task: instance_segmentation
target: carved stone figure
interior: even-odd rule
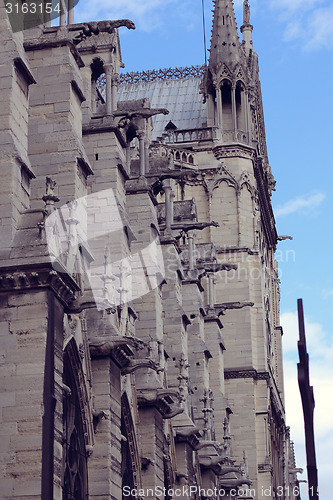
[[[250,24],[250,7],[248,1],[249,0],[244,0],[243,9],[243,24],[246,25]]]

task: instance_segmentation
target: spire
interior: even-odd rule
[[[233,0],[214,0],[214,12],[212,34],[211,40],[210,59],[209,64],[211,69],[217,68],[220,64],[225,63],[229,66],[233,66],[239,62],[241,48],[238,35]]]

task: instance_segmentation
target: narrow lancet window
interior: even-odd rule
[[[241,82],[237,82],[236,89],[236,103],[237,129],[240,131],[245,131],[246,129],[246,121],[245,123],[246,118],[245,111],[246,110],[245,103],[245,94],[243,85]]]
[[[69,356],[65,352],[64,361],[64,371],[63,380],[65,391],[63,406],[64,447],[63,449],[64,459],[63,494],[63,500],[85,500],[88,498],[87,479],[87,458],[82,420],[81,418],[82,414],[74,375]]]
[[[222,113],[223,131],[232,130],[233,126],[232,109],[232,99],[231,95],[232,89],[231,85],[229,81],[225,80],[222,85],[221,91],[222,97]]]

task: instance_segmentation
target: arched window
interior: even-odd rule
[[[94,114],[97,110],[99,104],[105,104],[105,83],[106,79],[103,62],[100,58],[96,57],[92,62],[90,66],[91,68],[91,89],[92,107],[92,111]]]
[[[122,462],[121,463],[122,487],[122,491],[124,492],[124,488],[125,486],[132,490],[135,488],[135,484],[132,465],[131,454],[129,443],[129,438],[127,432],[123,413],[122,412],[121,425],[121,432],[122,436],[121,449]],[[126,497],[123,495],[122,499],[136,500],[131,494],[130,496],[126,495]]]
[[[63,449],[64,461],[63,492],[63,500],[84,500],[88,499],[88,489],[87,458],[82,419],[82,415],[77,387],[75,379],[74,372],[68,352],[65,351],[64,358],[64,363],[63,380],[65,391],[64,390],[63,413],[64,443]]]
[[[139,488],[141,484],[141,467],[136,440],[129,402],[126,393],[123,393],[121,400],[122,407],[121,420],[121,432],[122,436],[121,451],[121,461],[122,490],[124,493],[124,487],[127,486],[130,490]],[[135,498],[126,494],[126,498],[123,494],[122,500],[128,499],[131,500],[135,500]]]
[[[228,80],[224,80],[222,84],[221,90],[222,98],[222,112],[223,130],[233,130],[232,105],[232,100],[231,93],[232,89],[231,84]]]
[[[164,499],[167,500],[172,500],[172,496],[170,496],[170,492],[172,487],[172,481],[170,471],[170,467],[169,467],[166,459],[164,459],[164,481],[165,495]]]
[[[246,130],[246,126],[245,122],[246,116],[245,99],[244,86],[239,80],[236,85],[236,109],[237,125],[237,129],[241,131],[245,131]]]

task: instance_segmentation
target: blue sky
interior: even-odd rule
[[[278,233],[293,236],[293,240],[279,243],[277,256],[280,265],[281,281],[281,321],[284,328],[286,397],[287,417],[296,447],[298,466],[306,468],[303,438],[302,415],[296,379],[297,343],[296,298],[303,297],[310,356],[310,374],[315,393],[316,405],[315,409],[317,453],[321,498],[325,500],[333,495],[331,483],[333,438],[333,286],[330,253],[333,246],[332,227],[332,191],[333,171],[331,145],[333,138],[332,132],[333,106],[332,80],[333,74],[333,6],[330,0],[250,0],[252,15],[254,50],[259,54],[260,74],[263,96],[269,160],[278,185],[273,197]],[[136,31],[120,30],[122,52],[126,71],[131,71],[203,64],[204,60],[201,0],[100,0],[96,2],[81,0],[76,10],[76,21],[129,18],[136,23]],[[207,44],[210,40],[212,0],[205,0]],[[235,0],[235,7],[239,27],[242,20],[242,0]]]

